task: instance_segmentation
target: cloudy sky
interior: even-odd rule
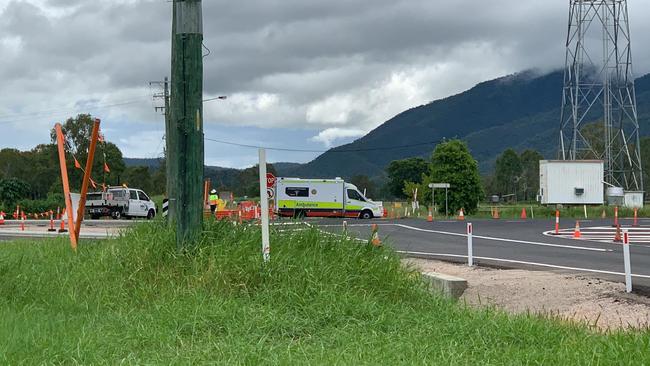
[[[567,0],[328,0],[203,0],[205,44],[211,53],[205,58],[205,98],[227,95],[228,100],[205,103],[206,138],[245,144],[320,150],[355,140],[403,110],[468,89],[478,82],[527,69],[549,70],[563,66],[568,8]],[[117,143],[127,157],[151,158],[162,155],[164,127],[162,116],[153,109],[161,103],[151,99],[159,90],[148,83],[169,75],[171,2],[166,0],[0,0],[0,147],[27,149],[49,140],[49,130],[55,122],[80,112],[89,112],[102,119],[103,129],[108,139]],[[645,0],[629,0],[629,5],[636,75],[650,73],[650,49],[646,36],[650,31],[650,3]],[[254,164],[257,150],[207,141],[206,164],[239,167]],[[270,151],[270,161],[307,162],[318,154]]]

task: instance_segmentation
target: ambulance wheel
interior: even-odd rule
[[[362,219],[372,219],[373,217],[373,213],[369,210],[365,210],[361,212],[360,217]]]

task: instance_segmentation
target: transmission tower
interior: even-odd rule
[[[569,22],[566,44],[566,55],[559,144],[559,157],[564,160],[599,159],[604,161],[605,183],[633,191],[643,191],[643,186],[639,134],[632,62],[627,0],[570,0]]]

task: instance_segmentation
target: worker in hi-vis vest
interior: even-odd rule
[[[209,199],[209,203],[212,214],[214,214],[216,210],[218,204],[219,198],[216,190],[214,189],[213,188],[210,192]]]

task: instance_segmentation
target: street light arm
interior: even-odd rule
[[[217,100],[225,100],[229,97],[225,96],[218,96],[218,97],[206,99],[203,100],[203,102],[205,102]]]

